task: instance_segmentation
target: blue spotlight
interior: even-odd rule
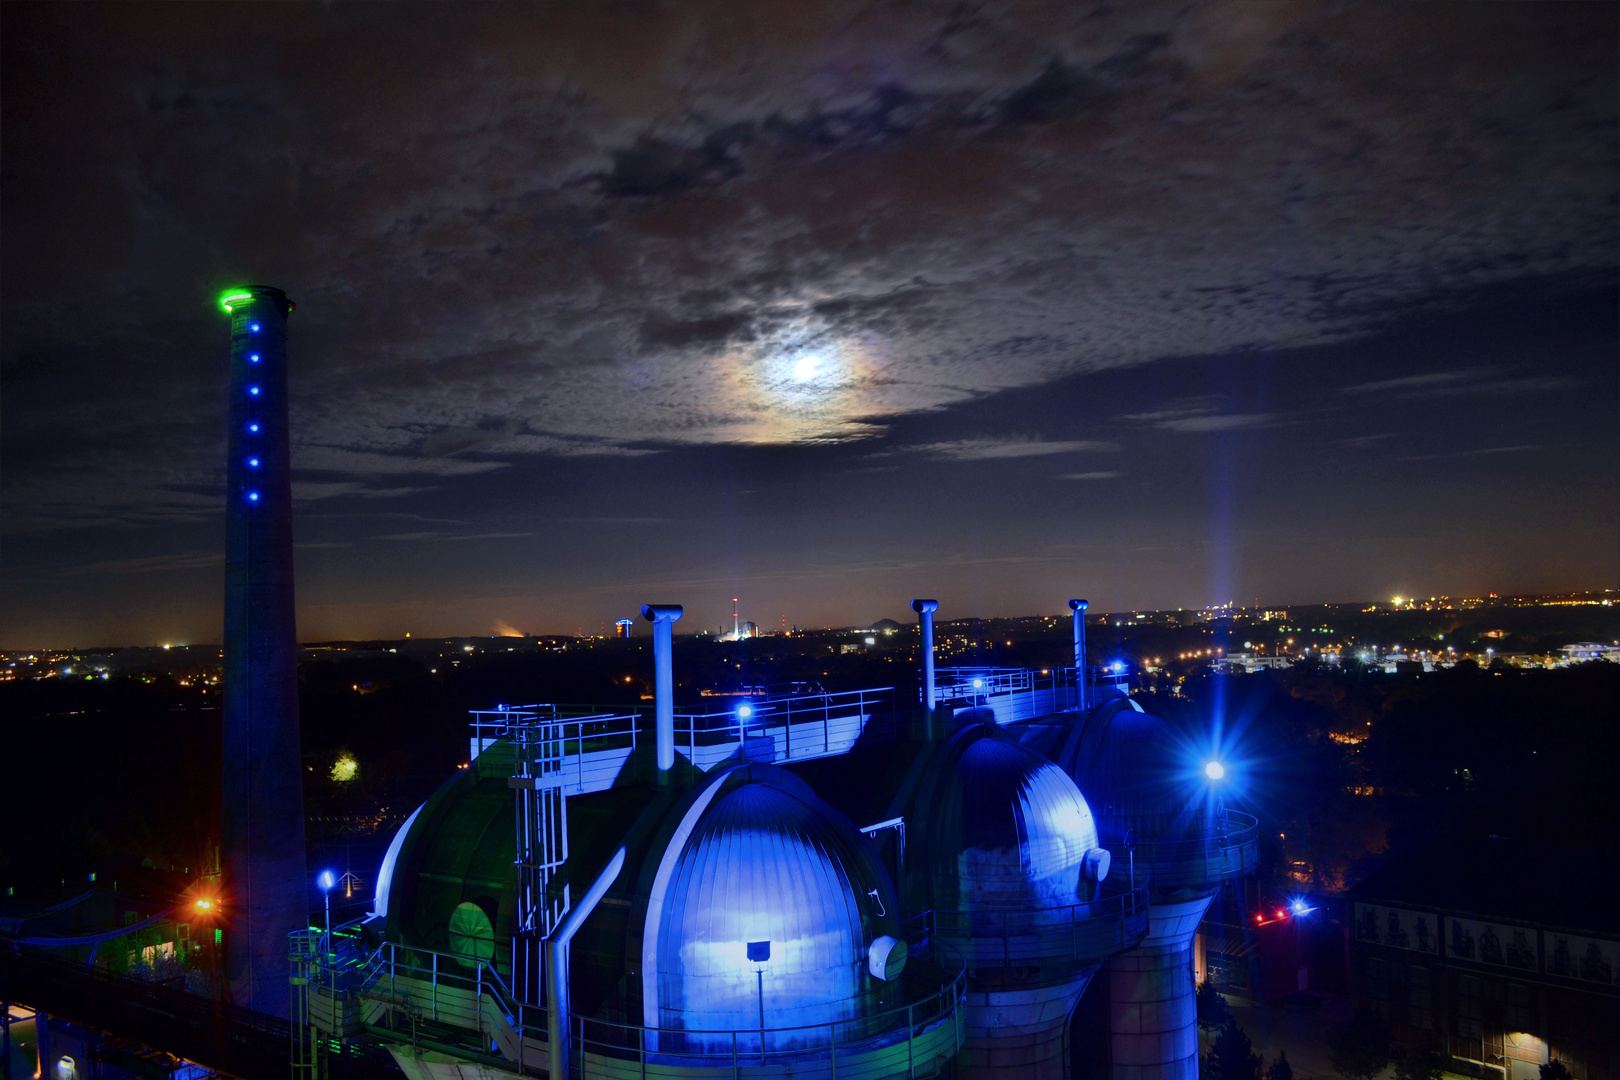
[[[256,386],[248,386],[248,393],[252,396],[258,396],[260,393],[260,387]]]
[[[260,354],[250,354],[249,359],[251,363],[258,363],[260,360]]]
[[[1224,778],[1225,774],[1225,770],[1223,764],[1218,761],[1212,760],[1205,765],[1204,770],[1205,775],[1211,780],[1220,780]]]
[[[320,873],[317,880],[319,886],[324,892],[329,892],[335,887],[336,881],[335,875],[329,870],[325,870]]]
[[[971,685],[976,689],[982,689],[984,685],[984,680],[981,678],[974,678]]]
[[[257,468],[260,464],[260,459],[256,457],[252,457],[246,460],[249,467]]]
[[[257,433],[260,429],[260,425],[255,422],[249,424],[247,430],[251,433]]]
[[[1297,897],[1290,901],[1289,909],[1294,916],[1304,916],[1316,910],[1303,898]]]
[[[752,717],[754,710],[752,706],[748,704],[742,704],[737,708],[736,713],[739,719],[746,720]]]
[[[256,491],[249,491],[247,494],[248,501],[253,502],[259,501],[259,493]]]
[[[260,329],[260,324],[256,323],[250,324],[250,330],[253,332],[258,332]]]

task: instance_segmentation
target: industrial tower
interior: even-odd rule
[[[219,301],[231,320],[225,596],[222,827],[228,929],[226,963],[231,1001],[261,1012],[285,1016],[289,1011],[287,934],[306,925],[308,914],[297,689],[285,324],[294,306],[281,290],[260,285],[228,290]]]

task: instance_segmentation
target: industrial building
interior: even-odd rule
[[[313,1068],[333,1041],[383,1042],[411,1078],[463,1076],[702,1077],[718,1076],[1187,1078],[1198,1070],[1190,941],[1214,891],[1255,866],[1256,821],[1223,806],[1223,766],[1081,666],[1041,675],[1019,670],[933,668],[932,601],[917,601],[925,642],[921,701],[896,702],[892,689],[750,697],[677,712],[668,675],[678,606],[652,605],[656,700],[648,710],[506,707],[473,714],[469,763],[405,821],[386,852],[371,914],[347,925],[292,935],[302,1062]],[[1083,657],[1084,603],[1075,601],[1076,657]]]

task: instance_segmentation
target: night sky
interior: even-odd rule
[[[647,600],[687,604],[683,631],[730,624],[730,596],[766,629],[906,618],[912,595],[939,596],[942,617],[1060,613],[1071,595],[1110,609],[1614,587],[1620,579],[1620,253],[1617,8],[1610,4],[733,4],[4,6],[0,647],[220,640],[228,322],[214,300],[230,284],[279,285],[299,304],[290,324],[300,638],[595,631]]]

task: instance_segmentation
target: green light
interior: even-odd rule
[[[232,301],[252,300],[252,293],[229,290],[226,290],[221,296],[219,301],[223,309],[229,314],[232,310],[231,305]]]

